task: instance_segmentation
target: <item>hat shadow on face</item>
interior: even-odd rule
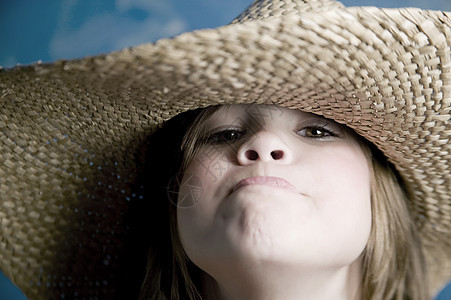
[[[169,291],[173,277],[173,242],[171,230],[171,206],[175,207],[177,199],[175,199],[179,186],[171,184],[179,173],[183,158],[180,149],[186,130],[198,114],[198,110],[186,112],[173,118],[137,147],[133,142],[130,146],[133,150],[136,169],[136,179],[131,186],[131,191],[134,196],[124,215],[124,223],[127,231],[124,237],[124,245],[118,271],[120,280],[116,297],[120,299],[130,298],[132,294],[138,296],[145,278],[149,260],[153,263],[155,268],[166,271],[161,279],[163,285],[167,285]]]

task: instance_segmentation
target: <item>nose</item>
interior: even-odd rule
[[[237,160],[240,165],[248,165],[257,161],[268,162],[275,162],[283,164],[288,163],[292,157],[290,149],[280,136],[272,132],[262,131],[255,134],[238,149],[237,154]]]

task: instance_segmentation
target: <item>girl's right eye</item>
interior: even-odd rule
[[[231,144],[235,142],[243,137],[245,133],[245,131],[240,129],[234,128],[227,128],[229,129],[220,130],[207,135],[204,139],[205,144]]]

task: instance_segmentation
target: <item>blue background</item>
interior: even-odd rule
[[[251,0],[118,0],[111,1],[103,0],[84,1],[80,0],[0,0],[0,66],[11,67],[17,64],[27,64],[40,60],[44,62],[94,55],[121,49],[130,46],[154,41],[160,38],[173,36],[182,32],[203,28],[217,27],[228,23],[250,4]],[[423,8],[451,11],[451,0],[343,0],[345,6],[354,6],[369,5],[383,7],[394,7],[411,6]],[[0,299],[25,299],[18,289],[0,272]],[[451,299],[451,287],[445,295],[436,299]]]

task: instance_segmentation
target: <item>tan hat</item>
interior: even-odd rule
[[[451,13],[408,8],[402,9],[381,9],[373,7],[345,7],[338,2],[326,0],[258,0],[231,24],[216,29],[202,30],[100,56],[0,70],[0,268],[30,299],[69,298],[111,299],[117,294],[129,260],[127,242],[130,237],[128,210],[142,195],[136,185],[146,141],[164,121],[184,111],[216,104],[233,103],[270,103],[323,115],[345,124],[379,147],[396,167],[412,195],[410,206],[424,245],[433,286],[438,287],[451,277],[451,128],[450,121],[451,99]]]

